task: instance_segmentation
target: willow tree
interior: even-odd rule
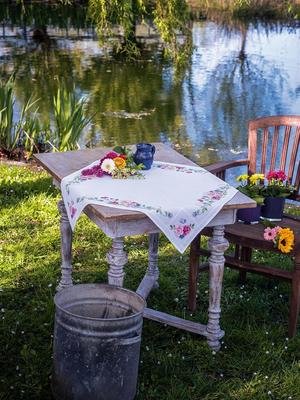
[[[177,67],[185,66],[191,53],[192,45],[191,31],[189,25],[189,11],[185,0],[98,0],[88,0],[88,18],[95,23],[99,38],[102,43],[106,43],[113,35],[113,28],[117,26],[121,27],[123,32],[123,40],[115,48],[118,53],[124,54],[130,58],[137,58],[140,54],[140,47],[136,39],[135,30],[137,22],[138,23],[150,20],[155,25],[164,44],[164,54],[174,60]],[[67,5],[74,0],[60,0]],[[179,35],[183,37],[183,41],[178,40]]]

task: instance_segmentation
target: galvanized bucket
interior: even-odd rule
[[[131,400],[135,397],[137,381],[143,316],[145,301],[142,297],[135,293],[126,289],[102,284],[83,284],[67,288],[56,294],[54,301],[56,306],[53,356],[54,366],[52,382],[52,389],[54,396],[57,400]]]

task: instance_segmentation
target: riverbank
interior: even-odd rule
[[[187,1],[193,12],[201,12],[204,18],[210,18],[213,12],[226,12],[237,18],[251,18],[274,19],[300,19],[300,0],[294,0],[289,1],[285,0],[208,0],[187,0]]]

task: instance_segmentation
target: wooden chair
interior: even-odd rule
[[[299,189],[300,183],[300,153],[299,149],[300,135],[300,116],[272,116],[249,121],[248,140],[248,159],[222,162],[206,167],[213,173],[225,181],[227,169],[243,165],[248,166],[248,174],[250,175],[256,172],[266,173],[272,170],[284,170],[290,181],[296,189],[292,197],[295,201],[300,201]],[[269,277],[274,277],[285,280],[291,283],[291,290],[289,324],[289,336],[293,337],[296,332],[300,301],[300,218],[286,215],[278,225],[291,228],[295,235],[295,245],[293,251],[289,254],[294,260],[294,269],[289,271],[264,265],[259,265],[251,262],[252,249],[280,252],[273,247],[272,242],[264,240],[263,235],[264,228],[263,224],[249,225],[238,223],[226,227],[225,236],[229,242],[235,245],[235,252],[233,256],[226,256],[226,266],[240,270],[240,281],[245,282],[247,272],[252,272]],[[206,264],[199,265],[200,255],[209,255],[208,251],[201,248],[201,235],[212,236],[212,229],[206,228],[192,241],[190,252],[190,261],[189,284],[188,305],[190,310],[194,311],[196,307],[196,296],[198,272],[209,268]]]

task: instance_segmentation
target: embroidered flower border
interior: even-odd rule
[[[139,203],[135,201],[129,200],[123,200],[111,197],[106,196],[94,197],[89,197],[83,196],[76,199],[76,203],[78,204],[86,200],[93,202],[93,201],[97,201],[97,202],[109,205],[117,205],[127,207],[135,208],[143,210],[153,211],[159,214],[168,218],[172,218],[173,214],[160,208],[153,207],[149,205]]]
[[[194,167],[184,166],[172,164],[162,164],[158,162],[157,162],[153,164],[152,168],[157,168],[165,170],[170,170],[178,172],[186,173],[190,174],[195,173],[199,174],[200,173],[202,174],[207,172],[206,170],[202,169],[199,167]]]
[[[210,207],[216,202],[220,200],[225,196],[227,195],[229,188],[230,190],[230,185],[226,184],[217,189],[209,191],[200,198],[196,200],[201,203],[201,207],[197,209],[192,213],[193,217],[196,217],[208,211],[209,207]]]

